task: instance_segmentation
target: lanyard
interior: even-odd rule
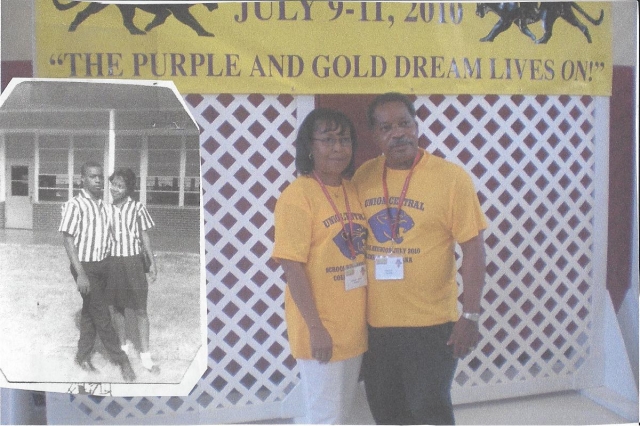
[[[420,158],[421,151],[419,149],[415,157],[412,165],[406,177],[398,202],[398,211],[395,218],[393,220],[390,208],[388,187],[387,182],[387,167],[385,162],[383,170],[382,178],[383,194],[386,202],[388,215],[391,222],[391,236],[392,242],[395,242],[396,235],[400,219],[400,215],[402,208],[413,172]]]
[[[356,257],[356,252],[355,247],[353,243],[353,228],[352,215],[348,198],[346,190],[343,183],[341,185],[344,196],[347,213],[348,220],[349,224],[349,231],[348,235],[345,230],[345,222],[336,205],[332,199],[326,187],[322,181],[319,177],[314,170],[313,174],[315,179],[319,184],[324,194],[334,211],[340,222],[342,226],[343,236],[344,234],[353,259],[357,258]]]

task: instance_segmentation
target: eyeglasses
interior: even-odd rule
[[[110,183],[110,187],[119,190],[127,190],[126,185],[125,185]]]
[[[388,133],[392,131],[396,127],[402,130],[412,129],[415,123],[414,121],[408,120],[403,120],[396,124],[392,123],[383,123],[376,126],[376,130],[382,133]]]
[[[338,138],[313,138],[313,140],[318,142],[324,146],[327,147],[333,147],[337,143],[344,147],[353,145],[352,144],[352,139],[349,137],[342,137]]]

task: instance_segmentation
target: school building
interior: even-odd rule
[[[200,229],[200,164],[198,128],[171,87],[167,86],[59,80],[14,80],[3,93],[0,113],[0,229],[30,229],[37,231],[58,230],[62,204],[78,193],[81,187],[80,175],[83,162],[94,161],[103,164],[105,172],[105,200],[109,200],[108,175],[117,168],[128,167],[135,172],[138,180],[135,196],[147,206],[156,224],[156,230],[198,240]]]

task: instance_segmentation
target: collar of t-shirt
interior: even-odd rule
[[[121,210],[127,205],[133,203],[133,199],[129,196],[127,196],[126,200],[121,204],[120,205],[112,204],[113,207],[118,209]]]
[[[80,194],[81,196],[90,200],[98,204],[99,205],[101,205],[103,201],[102,199],[94,199],[91,195],[86,189],[82,188],[80,192]]]

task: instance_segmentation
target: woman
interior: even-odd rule
[[[141,255],[143,246],[150,260],[149,279],[154,282],[157,276],[156,264],[147,230],[155,226],[145,206],[131,197],[135,188],[136,176],[131,169],[126,168],[115,171],[109,178],[112,198],[110,224],[114,243],[111,250],[111,258],[106,296],[111,309],[112,319],[123,350],[128,356],[133,346],[126,338],[124,309],[132,309],[135,314],[137,328],[139,333],[141,349],[140,356],[143,367],[153,373],[159,373],[159,367],[152,361],[149,349],[149,321],[147,313],[147,303],[148,285]]]
[[[353,172],[356,141],[355,127],[343,113],[328,109],[316,109],[304,119],[296,140],[296,164],[298,178],[283,191],[275,207],[275,246],[272,255],[282,266],[286,276],[285,308],[288,336],[292,354],[298,362],[307,411],[306,423],[323,423],[344,424],[356,389],[362,357],[367,348],[365,309],[366,300],[366,272],[364,264],[364,245],[366,237],[365,219],[354,188],[345,178]]]

